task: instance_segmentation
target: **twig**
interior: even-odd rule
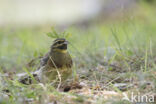
[[[59,79],[59,83],[57,89],[58,90],[60,88],[62,80],[61,81],[61,76],[59,71],[56,65],[50,55],[50,59],[54,65],[55,68],[57,72]]]

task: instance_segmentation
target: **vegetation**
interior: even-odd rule
[[[54,37],[49,32],[47,37],[46,33],[49,31],[49,27],[21,28],[13,28],[5,27],[0,29],[0,68],[1,76],[6,75],[4,74],[9,73],[9,78],[7,77],[0,78],[0,104],[20,104],[24,102],[26,104],[28,103],[33,104],[46,104],[50,102],[57,102],[63,104],[65,103],[70,104],[82,104],[80,103],[88,104],[92,103],[101,104],[105,103],[118,104],[129,104],[131,103],[123,99],[123,93],[128,94],[126,95],[131,96],[131,91],[138,95],[138,92],[143,95],[145,94],[149,95],[153,95],[156,90],[156,28],[156,11],[155,13],[156,7],[149,5],[151,4],[141,3],[141,6],[136,10],[134,14],[131,14],[125,18],[105,24],[101,23],[102,24],[93,23],[88,27],[83,29],[79,27],[69,27],[64,34],[69,42],[69,51],[71,54],[74,61],[74,69],[73,77],[77,77],[79,81],[83,88],[79,89],[73,89],[68,92],[62,92],[57,90],[49,84],[44,85],[42,84],[33,84],[28,86],[19,83],[13,73],[27,72],[27,73],[36,68],[35,64],[31,64],[31,68],[27,68],[27,65],[33,60],[44,55],[49,49]],[[3,89],[9,90],[9,93],[8,93]],[[67,33],[71,33],[70,37]],[[13,76],[13,80],[11,80]]]

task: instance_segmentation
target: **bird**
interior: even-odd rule
[[[19,79],[19,83],[20,82],[27,85],[32,84],[34,82],[32,78],[32,77],[33,76],[33,78],[34,76],[35,82],[47,83],[60,82],[64,82],[70,75],[71,77],[72,72],[72,68],[73,64],[72,58],[69,53],[68,50],[68,44],[69,42],[64,38],[58,38],[54,40],[50,48],[50,51],[41,58],[39,67],[33,72],[31,74],[32,76],[28,76],[22,75],[20,76],[23,76]]]

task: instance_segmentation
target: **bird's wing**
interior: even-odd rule
[[[73,62],[71,58],[70,63],[71,67],[70,65],[71,68],[73,66]]]
[[[41,57],[40,63],[40,67],[45,66],[47,63],[49,59],[49,53],[47,53],[42,59]]]
[[[73,62],[71,57],[69,53],[68,55],[68,58],[67,67],[71,68],[73,66]]]

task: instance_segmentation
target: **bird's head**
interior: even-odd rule
[[[67,52],[67,48],[68,42],[66,39],[62,38],[59,38],[55,40],[54,41],[51,47],[51,51],[55,51],[65,53]]]

